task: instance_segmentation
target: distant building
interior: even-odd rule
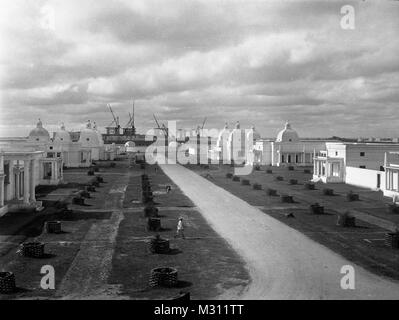
[[[0,150],[9,154],[29,154],[33,152],[39,152],[41,156],[36,160],[38,160],[35,164],[37,170],[34,170],[35,174],[34,178],[37,182],[37,184],[48,185],[55,185],[61,182],[63,177],[61,154],[52,153],[52,141],[49,132],[44,128],[41,120],[39,119],[35,128],[30,131],[28,137],[24,138],[0,138]],[[17,167],[23,166],[24,161],[18,158],[11,163]]]
[[[328,141],[335,141],[337,140],[309,139],[301,139],[296,131],[292,128],[291,124],[287,122],[284,129],[278,133],[276,139],[262,139],[260,135],[253,125],[249,130],[241,129],[238,121],[233,130],[229,129],[227,124],[220,132],[215,145],[210,151],[209,156],[212,160],[217,160],[224,163],[231,163],[234,158],[239,162],[244,162],[254,164],[278,166],[308,166],[313,164],[314,155],[325,149],[325,143]]]
[[[240,163],[244,163],[247,159],[248,148],[249,146],[246,139],[247,139],[245,129],[241,129],[240,123],[237,121],[235,127],[229,134],[227,141],[227,159],[228,163],[235,162]]]
[[[287,122],[284,129],[279,132],[275,140],[269,139],[257,139],[253,150],[254,154],[254,163],[263,165],[282,166],[308,166],[313,164],[313,160],[314,154],[318,154],[320,151],[325,149],[326,142],[332,140],[319,140],[301,139],[296,131],[292,128],[291,124]]]
[[[384,166],[385,172],[385,178],[383,182],[383,191],[385,196],[393,198],[396,203],[399,198],[399,152],[387,152],[385,155],[385,162]]]
[[[223,159],[228,159],[228,151],[227,147],[229,138],[231,131],[228,127],[228,124],[226,123],[223,129],[219,132],[215,145],[211,149],[209,152],[209,158],[216,161],[221,162],[223,162]]]
[[[397,189],[395,175],[397,171],[395,164],[387,163],[387,154],[395,153],[399,153],[399,144],[389,143],[352,143],[341,142],[337,143],[327,143],[325,150],[315,157],[313,181],[321,181],[325,183],[343,183],[371,189],[384,191]],[[389,172],[385,172],[388,167]],[[392,177],[387,179],[387,175]]]
[[[40,178],[47,160],[43,156],[45,152],[39,151],[0,151],[0,216],[1,216],[10,211],[30,208],[34,209],[41,206],[41,202],[36,202],[35,193],[35,188],[43,179]],[[51,176],[52,180],[55,177]]]
[[[70,133],[66,131],[64,124],[62,124],[59,131],[56,131],[54,134],[52,143],[49,143],[48,150],[47,154],[53,157],[61,157],[63,162],[63,166],[68,168],[87,167],[91,166],[91,150],[83,148],[81,143],[77,141],[73,141]]]

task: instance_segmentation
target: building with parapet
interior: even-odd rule
[[[391,174],[395,171],[395,165],[390,162],[387,163],[387,155],[399,152],[399,144],[395,143],[358,143],[337,142],[326,144],[326,149],[316,156],[314,162],[314,168],[313,181],[321,181],[325,183],[343,183],[371,189],[384,191],[387,190],[396,190],[395,183],[397,179]],[[387,167],[389,172],[386,171]]]
[[[314,155],[325,149],[326,142],[333,140],[301,139],[296,130],[294,130],[289,122],[287,122],[284,129],[278,133],[276,139],[257,139],[254,143],[253,154],[254,164],[277,166],[309,166],[313,164]]]

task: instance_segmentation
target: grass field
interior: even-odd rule
[[[213,231],[190,201],[162,171],[154,166],[148,166],[144,171],[138,166],[129,166],[128,161],[116,161],[116,168],[104,167],[97,174],[102,176],[104,180],[83,206],[68,204],[70,211],[64,212],[50,206],[40,213],[16,213],[6,215],[0,219],[0,269],[15,272],[18,291],[11,295],[0,295],[0,299],[30,299],[34,298],[53,299],[63,298],[156,299],[170,298],[182,290],[190,292],[193,299],[208,299],[220,297],[234,297],[244,290],[250,280],[245,264],[226,242]],[[140,184],[140,175],[145,172],[150,175],[157,206],[159,207],[163,229],[159,234],[164,238],[170,239],[172,253],[163,255],[149,253],[148,242],[156,233],[147,231],[142,211],[143,207],[138,195]],[[73,194],[93,178],[87,175],[87,169],[74,169],[64,171],[65,186],[40,188],[41,196],[38,200],[57,201],[70,201]],[[148,281],[151,269],[160,266],[177,267],[179,277],[179,285],[175,288],[149,288]],[[43,259],[25,258],[16,253],[20,243],[35,240],[45,243],[46,255]],[[44,290],[40,288],[41,275],[40,270],[43,265],[50,265],[54,267],[56,275],[56,290]],[[43,229],[45,221],[61,220],[64,233],[58,234],[47,234]],[[176,225],[179,217],[184,217],[186,240],[174,239]],[[164,185],[172,186],[171,192],[166,193]]]

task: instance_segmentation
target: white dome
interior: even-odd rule
[[[130,147],[131,148],[135,147],[135,143],[132,141],[127,141],[124,146],[126,147]]]
[[[87,122],[86,128],[81,131],[79,141],[82,145],[82,147],[100,147],[102,144],[98,134],[94,129],[92,129],[90,121]]]
[[[47,142],[50,140],[50,136],[48,131],[44,128],[43,129],[43,125],[40,119],[39,120],[35,129],[31,130],[31,131],[29,134],[29,140],[39,142]]]
[[[284,129],[278,133],[277,137],[276,142],[295,142],[299,141],[299,137],[296,131],[292,129],[290,124],[291,123],[287,122]]]
[[[170,143],[169,141],[169,145],[168,143],[169,148],[177,149],[178,147],[178,143],[175,141],[171,141]]]
[[[64,124],[62,124],[59,131],[56,132],[54,136],[54,142],[63,143],[69,143],[71,142],[71,138],[69,132],[66,131]]]
[[[224,127],[220,132],[217,139],[216,146],[220,148],[224,147],[223,146],[223,142],[224,140],[226,144],[226,136],[227,138],[230,131],[228,128],[227,122]]]

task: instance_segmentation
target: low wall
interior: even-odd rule
[[[353,167],[346,167],[346,176],[345,183],[352,185],[371,189],[375,190],[384,189],[385,185],[385,173],[381,171],[374,170],[364,169]],[[377,184],[378,179],[378,175],[380,175],[380,188]]]
[[[0,207],[0,217],[1,217],[7,213],[8,211],[8,205],[4,205],[6,206]]]

